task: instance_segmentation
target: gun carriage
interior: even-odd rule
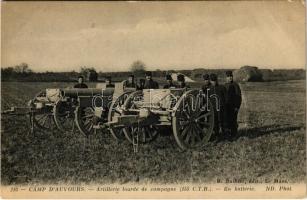
[[[99,129],[103,129],[108,128],[111,134],[115,139],[120,140],[126,139],[136,147],[140,143],[147,143],[155,139],[158,135],[160,127],[170,127],[178,146],[182,149],[198,149],[204,147],[211,137],[214,126],[214,113],[212,104],[208,97],[199,90],[187,89],[149,89],[137,90],[134,88],[124,88],[124,82],[114,84],[116,88],[106,88],[104,84],[97,84],[96,88],[85,88],[79,89],[75,88],[65,89],[47,89],[37,94],[30,102],[28,107],[24,108],[13,108],[10,110],[2,112],[2,114],[29,114],[31,123],[31,130],[33,131],[35,127],[46,130],[55,128],[56,127],[63,132],[72,131],[76,125],[79,131],[85,135],[89,135]]]
[[[107,120],[109,108],[112,103],[113,98],[113,94],[120,96],[122,93],[128,93],[133,90],[129,89],[125,92],[124,91],[123,83],[116,83],[114,88],[106,88],[105,83],[98,83],[95,88],[62,88],[64,89],[57,88],[55,89],[51,88],[41,91],[31,100],[29,102],[27,107],[13,107],[9,110],[1,112],[2,114],[13,115],[28,115],[31,123],[31,131],[33,132],[35,127],[44,130],[50,130],[56,128],[63,132],[73,131],[76,125],[80,132],[86,135],[93,133],[95,126],[105,123]]]
[[[79,131],[85,135],[90,135],[98,129],[103,129],[108,128],[104,125],[108,122],[108,114],[110,111],[110,107],[121,106],[125,97],[132,92],[136,90],[136,88],[124,88],[124,82],[119,83],[115,83],[115,88],[106,88],[106,85],[103,83],[96,85],[100,89],[92,95],[80,95],[74,94],[78,100],[78,104],[75,110],[75,123],[78,127]],[[111,131],[112,136],[118,139],[122,139],[121,135]]]
[[[128,95],[120,107],[114,104],[110,107],[110,110],[107,124],[110,128],[111,132],[116,132],[118,136],[122,134],[135,146],[139,143],[146,143],[155,139],[161,127],[171,127],[173,134],[178,145],[182,149],[200,149],[208,142],[213,132],[214,122],[214,113],[212,104],[208,97],[199,90],[175,89],[145,89],[141,91],[136,91]]]

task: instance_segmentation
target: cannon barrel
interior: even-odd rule
[[[62,91],[62,95],[66,97],[74,97],[74,98],[82,96],[89,96],[91,97],[99,95],[104,96],[109,96],[113,95],[114,91],[114,89],[112,88],[101,89],[97,88],[74,88],[72,89],[63,89]]]

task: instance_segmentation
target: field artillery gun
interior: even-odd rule
[[[170,127],[177,143],[181,149],[200,149],[204,147],[210,139],[213,132],[214,124],[214,109],[208,95],[203,94],[201,90],[175,89],[143,89],[145,90],[133,92],[129,94],[120,106],[114,102],[110,107],[107,126],[108,125],[110,128],[111,133],[119,138],[119,136],[123,135],[133,144],[135,152],[137,149],[137,145],[140,143],[146,143],[155,139],[161,127]]]
[[[119,83],[115,83],[115,88],[106,88],[106,85],[103,83],[98,84],[96,86],[99,90],[90,95],[83,95],[77,94],[72,92],[65,94],[71,97],[77,98],[78,103],[76,107],[74,112],[75,118],[75,123],[78,127],[79,131],[85,135],[91,135],[99,129],[104,129],[108,128],[106,125],[110,111],[110,107],[121,106],[124,102],[125,98],[132,92],[136,91],[136,88],[126,88],[123,81]],[[123,139],[122,135],[111,131],[112,136],[116,139]],[[83,89],[85,94],[86,94],[87,89]]]
[[[31,131],[32,133],[36,127],[43,130],[51,130],[56,128],[63,132],[73,131],[77,127],[82,134],[87,135],[93,133],[95,125],[105,123],[107,119],[109,107],[112,103],[113,98],[113,94],[122,95],[119,93],[124,93],[124,88],[123,83],[116,83],[114,88],[106,88],[105,83],[98,83],[95,88],[49,88],[41,91],[30,101],[26,107],[12,107],[11,109],[1,112],[1,114],[8,115],[28,115],[31,123]],[[126,94],[136,89],[126,88]],[[99,118],[94,116],[99,115]],[[100,109],[93,109],[97,107]]]
[[[2,111],[1,114],[6,115],[28,115],[30,120],[31,128],[31,132],[34,132],[34,129],[37,128],[44,130],[49,130],[53,129],[57,127],[61,130],[65,130],[70,123],[68,119],[65,119],[65,126],[63,126],[62,114],[59,113],[55,114],[59,109],[59,107],[64,107],[67,103],[61,97],[61,89],[47,89],[41,91],[35,95],[35,97],[28,102],[27,106],[23,107],[13,107],[9,110]],[[61,99],[63,102],[60,102]]]
[[[29,101],[26,107],[10,107],[12,109],[1,112],[1,114],[8,115],[28,115],[30,120],[31,128],[31,132],[34,132],[34,129],[37,128],[43,130],[51,130],[57,128],[63,132],[70,131],[74,129],[74,111],[77,103],[74,99],[64,95],[74,89],[58,89],[48,88],[43,90],[36,94],[34,98]]]

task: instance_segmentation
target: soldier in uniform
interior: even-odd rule
[[[148,71],[147,73],[146,71],[146,80],[144,85],[144,89],[157,89],[159,88],[159,84],[155,81],[152,79],[152,73]]]
[[[112,80],[110,76],[106,77],[106,81],[105,79],[106,84],[106,88],[114,88],[115,86],[112,82]]]
[[[128,79],[125,83],[125,87],[132,88],[137,88],[137,84],[135,82],[134,75],[129,75]]]
[[[237,83],[233,81],[233,76],[232,71],[226,71],[226,79],[227,83],[225,84],[226,92],[226,107],[225,105],[226,111],[226,122],[227,128],[230,129],[230,132],[233,139],[236,136],[238,128],[237,118],[240,107],[242,102],[241,91],[240,87]]]
[[[186,85],[185,80],[185,78],[183,74],[178,74],[177,76],[177,80],[179,83],[178,87],[181,88],[190,88],[188,87],[190,86]]]
[[[139,90],[143,90],[144,88],[145,83],[145,79],[139,79],[139,84],[137,88]]]
[[[88,87],[84,82],[84,77],[83,76],[79,76],[78,79],[78,84],[74,85],[74,88],[88,88]]]
[[[214,109],[215,114],[214,125],[214,130],[215,136],[221,139],[224,135],[225,125],[225,93],[226,91],[224,86],[218,84],[218,78],[216,74],[211,74],[209,75],[210,79],[209,96]]]
[[[167,74],[166,77],[167,84],[163,86],[165,87],[162,88],[167,89],[172,88],[176,88],[176,86],[173,82],[173,80],[170,74]]]
[[[209,89],[211,84],[210,83],[210,78],[209,74],[204,74],[203,77],[204,81],[204,85],[202,87],[203,92],[206,94],[207,94],[207,90]]]

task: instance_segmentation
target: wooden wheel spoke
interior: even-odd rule
[[[49,128],[50,128],[49,124],[50,126],[50,119],[48,115],[47,118],[44,120],[43,125],[44,127]]]
[[[180,129],[182,129],[188,125],[190,123],[187,121],[179,121]]]
[[[196,136],[200,141],[202,140],[201,137],[202,136],[204,135],[204,132],[202,128],[197,124],[195,124]]]
[[[187,136],[188,132],[189,132],[190,126],[186,126],[181,133],[181,136],[184,140],[185,136]]]
[[[49,117],[48,116],[47,114],[44,118],[43,123],[42,121],[42,126],[44,126]]]
[[[186,142],[184,143],[189,143],[190,137],[191,139],[191,134],[187,134],[187,136],[186,136],[184,141]]]
[[[82,116],[82,119],[92,118],[94,115],[93,114],[91,115]]]
[[[190,116],[191,112],[191,109],[189,104],[187,104],[189,103],[185,104],[184,108],[188,108],[186,109],[182,110]]]
[[[211,113],[209,112],[206,113],[196,118],[198,120],[208,117]]]
[[[93,128],[93,124],[88,124],[90,125],[85,128],[89,131]]]
[[[47,117],[47,115],[43,114],[42,115],[38,115],[38,116],[36,114],[37,118],[35,119],[38,122],[41,121],[43,118]],[[38,119],[37,118],[38,118]]]
[[[185,110],[183,112],[187,118],[188,120],[190,118],[190,114]]]
[[[85,121],[84,120],[84,125],[86,125],[92,122],[92,120],[90,119]]]
[[[189,143],[193,146],[194,145],[196,141],[196,137],[195,130],[196,129],[192,128],[191,133],[191,143]]]
[[[210,127],[210,123],[205,121],[206,122],[198,121],[198,124],[200,124],[205,127],[208,128]]]

